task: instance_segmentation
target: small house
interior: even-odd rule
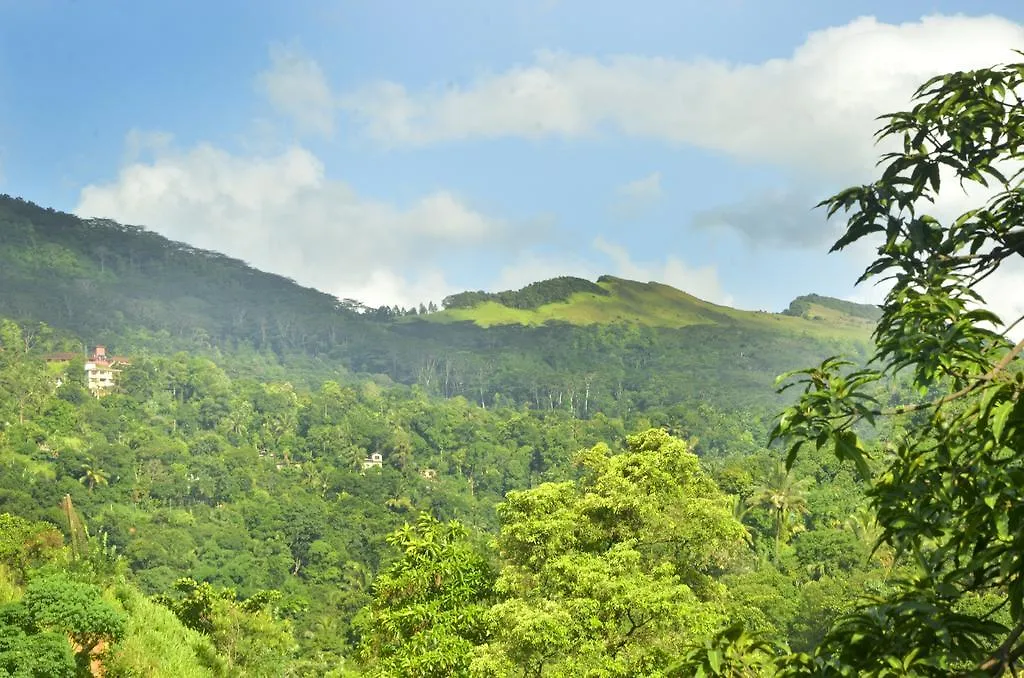
[[[98,396],[108,393],[116,386],[117,375],[123,366],[130,364],[129,359],[123,356],[108,356],[104,346],[98,345],[91,354],[87,356],[84,368],[86,376],[86,385],[92,394]],[[79,354],[63,352],[50,354],[45,357],[48,362],[69,362],[77,358]]]

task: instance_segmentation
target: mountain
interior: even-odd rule
[[[370,309],[300,285],[284,277],[259,271],[236,259],[169,240],[144,228],[95,219],[86,220],[4,195],[0,205],[0,314],[21,321],[41,322],[122,354],[187,352],[212,356],[232,374],[266,378],[271,376],[312,383],[359,374],[418,387],[441,397],[463,396],[483,406],[513,402],[536,408],[572,407],[585,416],[596,411],[619,414],[640,407],[709,400],[727,408],[777,404],[771,389],[776,374],[835,353],[865,354],[872,320],[861,306],[813,295],[795,300],[786,313],[748,312],[708,303],[669,286],[604,276],[594,282],[568,276],[535,283],[520,290],[495,293],[468,292],[446,298],[443,310],[422,315],[391,308]]]
[[[488,561],[501,562],[489,546],[504,528],[497,506],[513,492],[536,491],[537,526],[562,515],[593,481],[613,489],[611,507],[650,505],[662,516],[665,461],[682,459],[680,478],[701,467],[748,517],[733,532],[736,545],[751,544],[727,580],[737,618],[776,624],[779,637],[808,648],[822,623],[817,580],[801,598],[809,564],[821,563],[837,589],[859,591],[859,578],[833,579],[868,557],[852,530],[837,529],[863,500],[856,479],[824,450],[809,451],[793,469],[809,510],[800,533],[784,534],[757,496],[772,481],[777,451],[766,449],[769,428],[783,398],[772,389],[775,375],[837,353],[864,356],[870,339],[869,310],[820,296],[801,297],[783,314],[743,311],[705,302],[670,286],[604,276],[595,281],[564,276],[501,292],[465,292],[445,299],[442,310],[421,314],[341,300],[219,254],[168,240],[143,228],[78,218],[8,197],[0,199],[0,598],[33,600],[42,589],[88,603],[119,623],[101,660],[109,675],[223,675],[224,665],[246,675],[352,675],[371,629],[373,581],[386,581],[406,546],[388,537],[425,512],[441,519],[458,518]],[[128,358],[114,394],[90,398],[81,359],[64,360],[97,344]],[[4,660],[31,658],[46,641],[27,604],[0,615],[0,635],[17,638]],[[612,589],[658,564],[606,560]],[[706,542],[705,492],[694,502],[668,488],[683,515],[701,515],[695,536]],[[84,572],[96,586],[83,590],[49,574]],[[785,603],[758,609],[766,584]],[[619,475],[594,475],[577,464],[586,459]],[[732,519],[717,496],[711,517]],[[636,447],[621,463],[604,455]],[[52,526],[66,526],[67,549]],[[211,603],[197,625],[195,608]]]
[[[443,311],[425,316],[431,322],[470,322],[481,327],[508,325],[537,326],[552,322],[562,322],[579,326],[623,323],[662,328],[681,328],[697,325],[772,326],[779,331],[807,332],[822,336],[862,336],[881,315],[878,308],[813,294],[799,297],[781,314],[744,311],[707,302],[670,286],[656,282],[644,283],[606,275],[593,282],[577,278],[565,277],[534,283],[519,290],[494,293],[468,292],[445,298]]]
[[[874,325],[882,317],[882,311],[880,307],[874,305],[862,304],[815,294],[797,297],[782,314],[818,321],[826,321],[836,325],[861,324]]]

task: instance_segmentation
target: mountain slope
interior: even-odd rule
[[[330,295],[302,287],[285,278],[256,270],[238,260],[169,240],[150,231],[105,220],[85,220],[6,196],[0,196],[0,284],[5,293],[0,300],[0,313],[20,317],[33,317],[105,341],[123,337],[125,328],[144,328],[151,333],[167,333],[170,339],[212,343],[245,340],[260,348],[278,349],[290,343],[307,343],[312,351],[319,345],[310,335],[344,327],[359,316]],[[317,325],[300,332],[293,326],[300,316],[305,323],[315,317]]]
[[[592,290],[573,292],[563,298],[525,308],[502,302],[501,297],[513,298],[514,292],[505,292],[492,295],[474,292],[470,303],[456,298],[454,306],[446,302],[444,311],[426,316],[430,322],[471,322],[481,327],[508,325],[538,326],[550,322],[563,322],[575,325],[629,323],[662,328],[679,328],[697,325],[733,325],[771,327],[778,331],[805,332],[820,336],[863,335],[873,326],[868,312],[872,307],[815,295],[800,297],[792,303],[788,311],[780,314],[744,311],[707,302],[670,286],[655,282],[642,283],[606,275],[598,279]],[[533,283],[532,287],[566,279]]]
[[[446,310],[424,315],[404,315],[395,309],[367,309],[252,268],[238,260],[171,241],[144,229],[102,220],[83,220],[6,196],[0,200],[0,315],[24,321],[40,321],[121,354],[189,352],[214,356],[231,374],[317,383],[358,373],[414,386],[441,397],[463,396],[485,407],[509,402],[536,408],[569,408],[584,417],[599,411],[617,415],[640,407],[709,401],[730,409],[777,406],[771,385],[776,374],[836,353],[865,354],[871,321],[843,311],[845,302],[816,300],[809,307],[828,308],[833,317],[822,319],[819,313],[785,315],[741,311],[705,302],[666,285],[604,277],[595,282],[570,277],[538,282],[519,291],[493,294],[472,292],[449,298]]]

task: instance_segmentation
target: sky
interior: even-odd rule
[[[783,310],[795,296],[813,292],[862,301],[879,301],[882,291],[852,285],[872,253],[865,247],[828,255],[841,223],[827,221],[815,203],[847,185],[871,180],[879,149],[872,144],[877,115],[905,108],[915,87],[933,74],[1012,61],[1024,44],[1024,5],[1016,1],[639,0],[220,0],[216,1],[0,0],[0,191],[56,209],[140,225],[177,240],[230,255],[323,291],[373,305],[413,305],[467,289],[502,290],[563,274],[591,278],[604,274],[666,283],[713,302],[749,309]],[[994,305],[1006,313],[1024,311],[1024,270],[1014,270],[991,282]],[[965,196],[952,196],[940,207],[953,216],[966,207]]]

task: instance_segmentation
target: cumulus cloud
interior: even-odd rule
[[[408,304],[439,299],[452,291],[437,264],[446,255],[510,245],[519,236],[502,221],[480,213],[449,192],[439,191],[424,195],[407,206],[398,207],[359,195],[344,182],[326,178],[323,163],[307,149],[295,145],[273,156],[238,156],[206,143],[181,151],[166,143],[154,150],[152,160],[127,163],[113,182],[84,187],[74,213],[83,216],[96,216],[144,225],[168,237],[238,257],[261,269],[289,276],[299,282],[344,297],[352,297],[371,304]],[[134,135],[128,140],[163,139],[159,136]]]
[[[626,198],[643,202],[647,202],[656,200],[662,196],[661,177],[660,172],[654,172],[646,176],[626,183],[618,188],[618,193]]]
[[[513,263],[503,268],[499,277],[490,288],[494,290],[517,289],[532,282],[567,275],[593,280],[604,274],[645,282],[653,281],[670,285],[704,300],[724,305],[734,305],[734,298],[724,291],[715,266],[693,267],[676,257],[670,256],[660,261],[636,261],[624,247],[599,236],[592,241],[589,248],[569,257],[542,256],[535,253],[525,253]]]
[[[294,49],[275,44],[270,51],[271,66],[258,76],[257,82],[260,88],[277,111],[293,119],[301,131],[314,133],[328,137],[333,136],[336,107],[334,95],[318,63]]]
[[[632,55],[599,58],[547,51],[538,53],[532,63],[482,76],[460,87],[411,92],[397,82],[378,82],[340,96],[340,106],[365,123],[367,133],[390,144],[425,144],[478,137],[588,136],[608,128],[630,136],[651,138],[718,151],[746,161],[760,161],[846,176],[871,166],[877,153],[869,143],[879,114],[904,107],[914,89],[928,77],[942,72],[988,65],[1013,58],[1012,50],[1024,42],[1024,27],[1000,17],[933,16],[894,26],[866,16],[841,27],[815,31],[790,56],[744,65],[709,59],[686,60]]]
[[[638,217],[655,205],[662,197],[661,175],[658,171],[625,183],[617,187],[615,191],[615,200],[612,206],[612,213],[622,219],[633,219]]]
[[[692,267],[677,257],[669,256],[662,262],[638,262],[633,260],[625,248],[597,237],[592,246],[603,253],[613,262],[615,272],[622,277],[644,281],[655,281],[673,286],[701,299],[715,303],[730,306],[735,303],[733,297],[724,291],[718,277],[717,268],[712,265],[696,268]]]
[[[821,200],[812,198],[806,190],[780,189],[751,196],[737,203],[701,211],[695,214],[691,222],[696,228],[711,229],[721,228],[734,230],[753,241],[770,245],[820,248],[830,246],[842,232],[836,221],[827,222],[824,210],[812,208]]]

